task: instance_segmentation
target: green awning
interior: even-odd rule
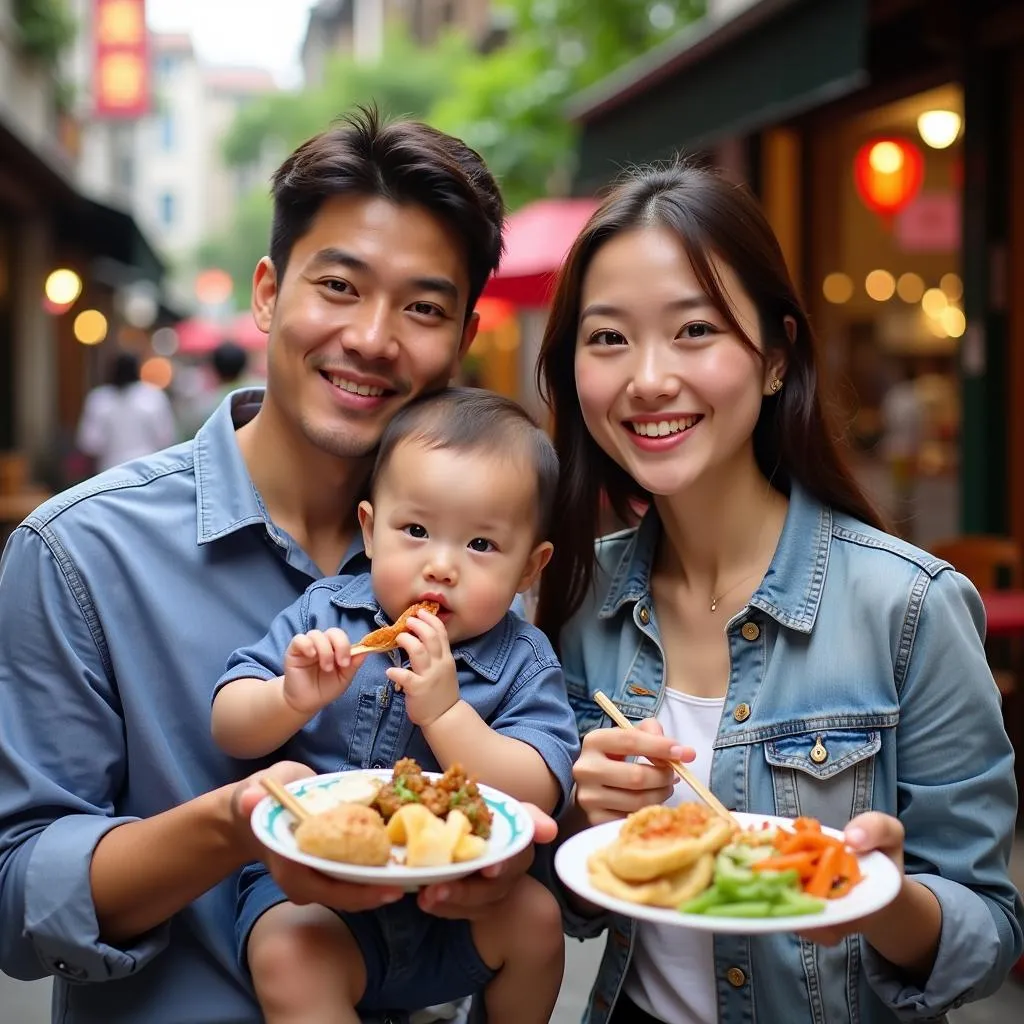
[[[867,0],[756,0],[731,17],[706,17],[571,100],[567,114],[582,125],[576,191],[588,193],[609,182],[624,165],[667,159],[679,151],[697,151],[727,137],[747,134],[817,107],[863,86],[867,80]]]

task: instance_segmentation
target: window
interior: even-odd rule
[[[157,76],[162,82],[172,76],[176,69],[178,61],[176,55],[165,53],[158,56],[156,62],[156,70]]]
[[[159,199],[159,217],[162,224],[167,227],[173,225],[175,218],[175,196],[169,192],[164,192]]]
[[[161,148],[166,152],[172,151],[175,147],[175,124],[173,114],[169,111],[165,111],[160,114],[158,123]]]

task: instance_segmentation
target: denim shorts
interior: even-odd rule
[[[356,913],[338,912],[354,939],[364,958],[367,979],[366,990],[356,1009],[362,1013],[395,1010],[415,1010],[452,1001],[480,992],[497,973],[487,966],[476,951],[469,921],[441,919],[420,911],[413,892],[397,902],[375,910]],[[248,865],[239,880],[235,930],[238,953],[242,968],[248,970],[246,951],[249,935],[258,918],[272,907],[288,899],[262,865]]]

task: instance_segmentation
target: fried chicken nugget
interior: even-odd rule
[[[334,861],[366,866],[385,866],[391,858],[391,842],[382,818],[376,810],[360,804],[342,804],[304,820],[295,828],[296,845],[305,853]]]

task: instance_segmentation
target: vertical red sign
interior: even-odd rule
[[[150,109],[150,52],[145,13],[145,0],[92,0],[94,116],[98,118],[136,118],[146,115]]]

